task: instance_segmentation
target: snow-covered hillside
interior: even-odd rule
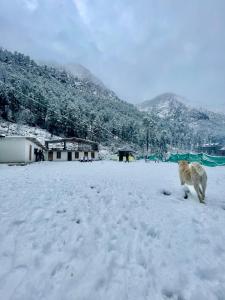
[[[42,129],[38,127],[34,127],[22,124],[14,123],[6,121],[5,121],[2,119],[0,119],[0,134],[2,134],[8,136],[14,135],[25,136],[34,137],[38,140],[44,145],[45,144],[45,140],[53,138],[58,138],[58,136],[53,135],[46,130]]]
[[[139,112],[135,106],[119,99],[114,92],[92,81],[95,79],[79,78],[64,70],[48,66],[42,66],[36,63],[29,57],[17,52],[13,53],[4,49],[0,48],[0,117],[10,122],[21,123],[46,129],[53,134],[71,137],[76,136],[83,138],[94,139],[99,142],[111,143],[112,137],[121,138],[127,142],[138,144],[143,137],[142,130],[142,118],[143,114]]]
[[[80,64],[72,63],[71,64],[67,64],[62,66],[62,68],[71,73],[72,75],[77,77],[81,79],[87,79],[87,80],[92,82],[97,85],[101,86],[102,88],[106,88],[101,80],[98,78],[93,74],[86,68]]]
[[[145,101],[137,106],[139,110],[152,114],[157,115],[160,119],[165,120],[165,126],[167,127],[170,122],[176,121],[183,124],[187,129],[192,131],[192,134],[198,134],[205,137],[206,139],[210,138],[214,138],[218,141],[225,141],[225,115],[206,110],[200,109],[195,108],[190,105],[188,100],[183,97],[177,95],[172,93],[165,93],[154,98],[154,99]]]
[[[225,206],[224,189],[225,167],[206,168],[208,175],[207,205],[199,204],[194,194],[190,199],[184,201],[178,178],[177,164],[163,163],[159,164],[139,162],[130,164],[106,161],[87,164],[66,162],[62,163],[43,162],[21,167],[10,167],[0,164],[1,190],[0,213],[0,299],[9,300],[98,300],[102,299],[115,300],[169,300],[220,300],[225,299]],[[169,191],[172,195],[164,196],[163,190]]]
[[[170,116],[171,113],[178,109],[183,109],[183,110],[187,108],[185,104],[186,100],[185,98],[172,93],[165,93],[156,97],[151,100],[144,101],[144,102],[138,105],[139,110],[147,112],[155,112],[161,117],[165,117]]]
[[[82,65],[77,63],[72,63],[64,64],[62,65],[55,62],[47,61],[40,61],[39,64],[43,66],[44,65],[45,65],[56,68],[61,71],[65,71],[78,78],[82,80],[86,80],[91,82],[97,85],[103,87],[101,88],[106,88],[102,81],[98,78],[88,69]]]

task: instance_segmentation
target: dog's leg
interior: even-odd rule
[[[203,195],[203,201],[205,198],[205,193],[207,185],[207,177],[204,173],[204,175],[201,182],[202,189]]]
[[[188,199],[188,196],[190,192],[189,188],[186,186],[185,185],[183,189],[184,191],[184,199]]]
[[[198,200],[199,198],[200,203],[204,203],[204,199],[203,194],[200,188],[200,186],[198,182],[195,182],[194,185],[195,190],[198,196]]]
[[[198,196],[198,198],[200,202],[200,203],[204,203],[204,197],[203,190],[200,185],[201,181],[201,177],[200,179],[199,175],[193,167],[192,169],[192,176],[191,176],[194,187],[195,190]]]
[[[201,201],[201,203],[205,203],[204,200],[205,200],[205,196],[204,191],[201,185],[199,185],[199,189],[201,197],[200,203]]]
[[[184,179],[183,179],[181,174],[179,174],[181,186],[182,184],[182,187],[185,183]]]
[[[202,184],[203,183],[199,184],[199,190],[201,197],[201,198],[204,203],[205,196],[204,192],[204,188]],[[200,200],[200,202],[201,202],[201,201]]]

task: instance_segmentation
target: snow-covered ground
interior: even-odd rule
[[[207,205],[199,204],[194,195],[185,201],[179,183],[176,164],[162,163],[158,164],[138,162],[128,164],[124,163],[103,161],[93,163],[63,162],[43,162],[21,167],[0,165],[0,299],[9,300],[124,300],[156,300],[161,299],[184,300],[225,300],[225,167],[206,168],[208,175]],[[168,196],[162,194],[163,189],[172,193]]]

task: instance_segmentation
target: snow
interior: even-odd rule
[[[1,119],[0,120],[0,134],[8,136],[27,136],[36,138],[38,141],[44,145],[45,144],[45,140],[52,139],[61,138],[57,136],[50,134],[47,130],[39,128],[40,127],[34,127],[22,124],[8,122]]]
[[[208,175],[208,187],[206,195],[207,206],[198,202],[194,193],[189,199],[184,200],[178,177],[177,164],[135,162],[130,164],[108,161],[97,162],[82,164],[78,162],[44,162],[31,164],[23,167],[0,165],[0,188],[1,192],[0,211],[0,299],[27,300],[45,299],[52,300],[115,300],[169,299],[176,300],[208,300],[225,299],[225,202],[224,193],[225,167],[206,168]]]

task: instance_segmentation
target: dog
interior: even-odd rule
[[[187,184],[188,185],[193,185],[196,192],[198,196],[200,203],[204,203],[205,197],[205,193],[207,185],[207,176],[206,172],[202,166],[198,163],[192,163],[190,164],[186,161],[179,161],[179,173],[181,185]],[[189,192],[185,191],[185,197],[183,198],[188,198],[188,193]]]

